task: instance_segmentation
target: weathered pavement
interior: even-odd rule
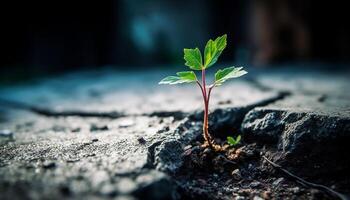
[[[160,199],[181,198],[171,177],[182,164],[181,157],[182,150],[189,142],[197,139],[201,140],[200,131],[200,123],[202,103],[201,95],[195,85],[181,86],[158,86],[157,81],[170,72],[162,71],[146,72],[124,72],[105,70],[97,72],[75,73],[12,87],[1,88],[0,96],[0,199],[94,199],[105,198],[128,199]],[[350,149],[350,88],[349,71],[332,72],[326,71],[321,72],[290,69],[285,69],[250,72],[249,76],[232,81],[228,84],[213,91],[211,103],[211,129],[219,138],[241,131],[245,140],[268,145],[286,154],[292,159],[301,155],[316,159],[318,155],[324,159],[315,166],[315,174],[323,174],[330,171],[336,173],[348,168],[349,159],[347,153]],[[304,163],[292,163],[297,166]],[[309,163],[308,167],[314,166]]]

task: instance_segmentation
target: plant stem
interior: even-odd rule
[[[210,148],[213,148],[212,139],[209,133],[209,128],[208,115],[209,115],[208,111],[209,101],[209,97],[211,90],[210,88],[209,91],[208,96],[207,93],[205,71],[205,69],[202,69],[202,91],[204,102],[204,111],[203,128],[203,136],[205,140],[208,144]]]

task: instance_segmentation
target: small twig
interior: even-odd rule
[[[274,167],[278,169],[294,179],[298,180],[296,181],[304,185],[314,188],[325,191],[326,192],[333,196],[337,197],[342,200],[349,200],[346,196],[340,193],[339,193],[332,189],[326,186],[319,184],[314,183],[307,181],[300,177],[295,175],[292,173],[281,167],[281,166],[270,160],[267,157],[263,156],[262,156],[266,161]]]

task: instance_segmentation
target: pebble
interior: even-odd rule
[[[236,195],[235,200],[245,200],[245,197],[241,196],[237,196]]]
[[[211,153],[212,150],[210,148],[206,148],[203,152],[203,153],[207,154]]]
[[[253,200],[264,200],[264,199],[258,196],[254,196]]]
[[[284,179],[285,178],[281,177],[277,179],[272,183],[273,188],[274,187],[278,187],[284,180]]]
[[[54,162],[44,162],[42,166],[44,169],[51,169],[56,167],[56,163]]]
[[[255,188],[259,187],[261,184],[259,181],[254,181],[250,183],[250,187]]]
[[[236,169],[232,171],[232,175],[235,180],[241,180],[242,177],[241,176],[240,170],[238,169]]]
[[[140,144],[146,144],[146,140],[142,137],[138,137],[137,140]]]
[[[188,145],[184,147],[183,150],[185,151],[192,148],[192,145]]]
[[[291,190],[293,193],[297,193],[301,190],[300,189],[299,187],[292,187],[294,188],[290,188],[290,192]]]

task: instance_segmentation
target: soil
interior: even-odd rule
[[[197,143],[187,146],[183,154],[185,162],[180,171],[174,177],[179,187],[179,192],[187,199],[232,199],[232,197],[236,199],[297,199],[333,199],[337,197],[324,191],[308,187],[294,180],[287,175],[279,171],[263,159],[262,155],[271,157],[282,156],[276,150],[268,149],[264,146],[260,146],[255,143],[249,144],[243,144],[236,147],[229,147],[222,152],[216,152]],[[334,188],[343,188],[344,192],[349,193],[350,184],[349,180],[343,177],[342,184],[331,186]],[[337,179],[340,177],[324,177],[321,182],[328,183],[328,181]],[[320,178],[307,180],[319,182]]]

